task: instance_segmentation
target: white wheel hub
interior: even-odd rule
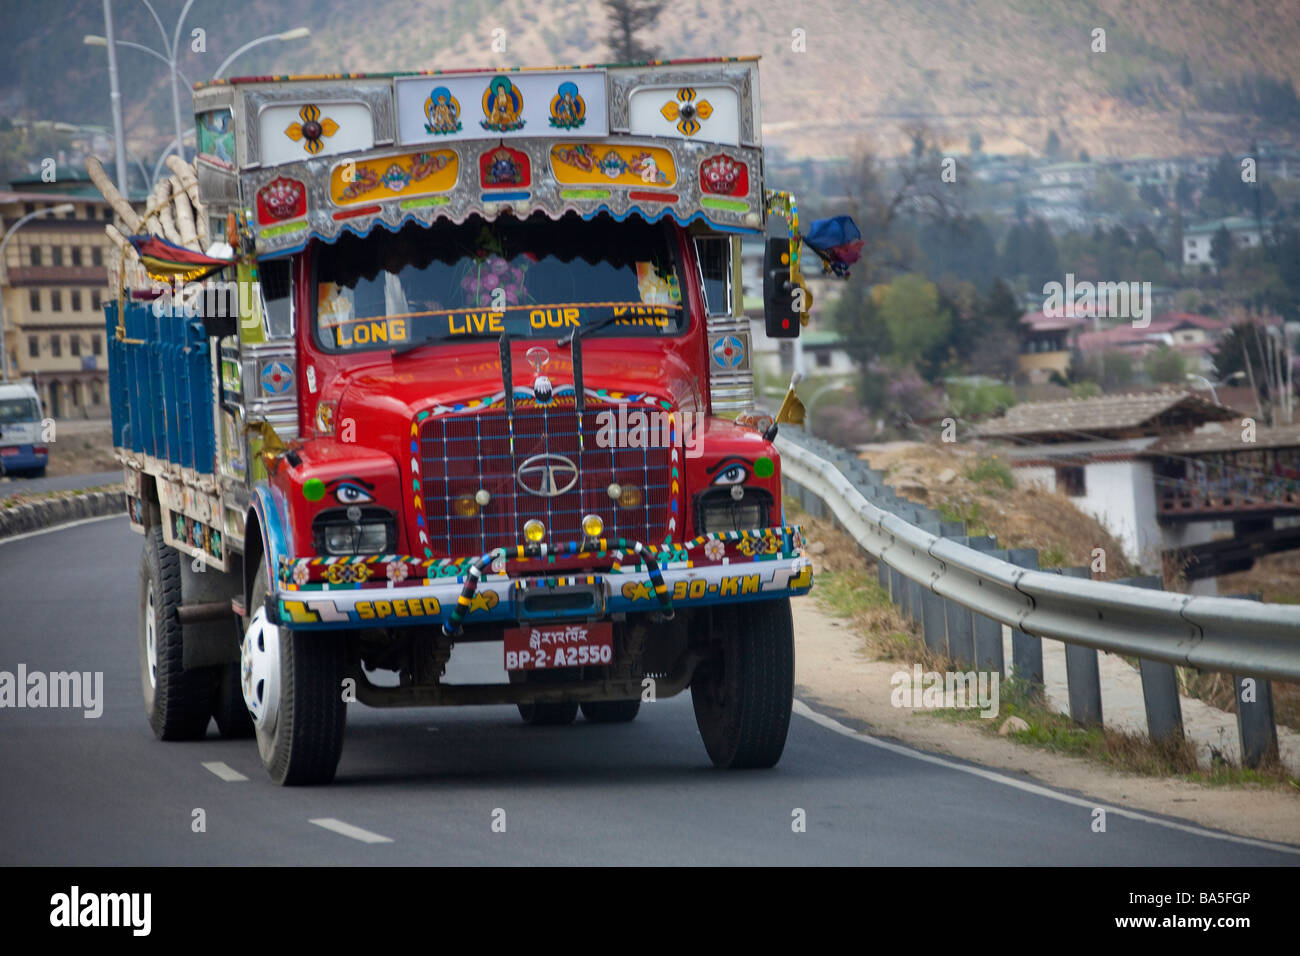
[[[279,628],[267,619],[265,608],[259,606],[254,613],[241,643],[241,687],[244,701],[256,726],[264,730],[274,727],[278,710],[280,681],[280,639]]]
[[[158,656],[157,651],[157,627],[155,613],[155,598],[153,582],[149,580],[147,593],[145,614],[146,660],[150,687],[156,690],[157,682]]]

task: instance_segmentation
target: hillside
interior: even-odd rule
[[[762,54],[765,134],[797,155],[841,155],[866,135],[886,151],[904,146],[909,128],[922,121],[954,150],[965,152],[971,132],[980,132],[986,152],[1038,152],[1054,128],[1067,156],[1086,148],[1093,156],[1204,152],[1243,147],[1253,135],[1293,143],[1300,134],[1300,122],[1262,123],[1225,99],[1222,84],[1260,73],[1300,84],[1300,0],[859,0],[853,3],[811,0],[793,4],[756,0],[669,0],[654,29],[645,35],[666,57]],[[191,79],[204,78],[239,43],[257,35],[307,24],[314,33],[307,41],[263,46],[241,58],[233,73],[356,71],[597,62],[608,58],[601,5],[567,0],[374,0],[363,7],[298,0],[197,0],[185,26],[205,28],[207,53],[185,52],[181,65]],[[100,4],[56,2],[65,15],[53,18],[48,0],[5,0],[0,62],[0,114],[108,124],[104,51],[81,46],[82,34],[103,32]],[[129,128],[139,140],[169,127],[169,98],[160,87],[163,65],[129,49],[120,55]],[[119,36],[157,46],[161,36],[141,4],[118,3]],[[169,30],[182,3],[161,0],[158,9]],[[1106,30],[1106,53],[1091,52],[1093,28]],[[504,29],[507,50],[493,53],[493,29]],[[796,30],[803,30],[806,53],[792,50]]]

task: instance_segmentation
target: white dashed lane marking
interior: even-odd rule
[[[229,782],[245,781],[249,779],[246,776],[235,770],[224,762],[215,761],[213,762],[203,762],[202,766],[222,780]]]
[[[309,822],[315,825],[365,843],[392,843],[392,839],[332,818],[311,819]]]

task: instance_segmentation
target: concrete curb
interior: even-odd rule
[[[125,513],[125,496],[122,490],[105,490],[80,494],[70,493],[57,497],[40,499],[23,503],[11,508],[0,509],[0,538],[31,532],[75,521],[118,513]]]

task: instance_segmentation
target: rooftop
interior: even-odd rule
[[[1136,430],[1185,426],[1187,430],[1210,421],[1224,421],[1238,417],[1241,413],[1185,390],[1164,390],[1154,392],[1113,395],[1084,399],[1030,403],[1014,406],[1001,418],[992,421],[981,427],[979,432],[982,437],[995,438],[1063,437],[1076,441],[1094,436],[1100,439],[1128,437]]]
[[[1218,430],[1198,432],[1193,434],[1165,436],[1147,448],[1145,453],[1150,456],[1203,453],[1225,451],[1249,451],[1282,447],[1300,447],[1300,425],[1258,427],[1255,432],[1255,441],[1247,443],[1242,440],[1242,431],[1233,425]]]
[[[1253,230],[1258,230],[1261,225],[1260,221],[1250,217],[1240,216],[1227,217],[1229,218],[1212,220],[1204,223],[1199,223],[1188,226],[1184,231],[1184,235],[1212,233],[1216,232],[1221,228],[1225,228],[1230,232]],[[1272,224],[1267,221],[1263,221],[1262,225],[1266,228]]]

